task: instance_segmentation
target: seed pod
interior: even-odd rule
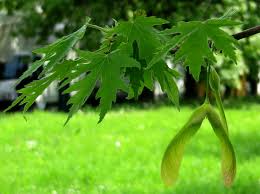
[[[211,70],[209,80],[210,85],[213,91],[218,92],[220,89],[220,79],[215,69],[213,68],[215,67],[211,67]]]
[[[209,104],[203,104],[203,105],[196,109],[191,116],[188,121],[182,128],[179,132],[172,140],[168,146],[164,154],[161,166],[161,175],[162,179],[166,185],[170,185],[175,183],[177,179],[180,166],[185,146],[189,139],[197,132],[206,116],[208,109]]]
[[[232,145],[225,130],[224,125],[221,121],[220,117],[217,112],[216,112],[212,106],[208,106],[208,108],[207,117],[215,133],[220,141],[221,145],[222,157],[222,165],[221,163],[222,168],[222,172],[224,183],[227,187],[231,186],[235,177],[236,171],[236,160],[234,150]]]

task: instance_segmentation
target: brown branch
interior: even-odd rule
[[[260,33],[260,25],[258,26],[256,26],[245,30],[238,33],[232,35],[234,38],[238,40],[252,36],[256,34]]]

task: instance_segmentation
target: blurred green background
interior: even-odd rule
[[[189,194],[215,193],[246,194],[260,194],[260,102],[259,97],[260,35],[240,40],[241,46],[238,52],[238,65],[233,64],[221,58],[216,66],[222,78],[223,95],[227,109],[227,117],[230,127],[230,138],[233,143],[237,157],[237,175],[233,187],[226,189],[222,183],[220,171],[220,148],[217,140],[209,124],[205,122],[199,132],[188,146],[186,152],[177,185],[168,188],[164,186],[160,178],[160,163],[165,149],[170,140],[178,131],[188,118],[195,106],[203,100],[205,87],[203,81],[196,83],[188,73],[183,74],[183,84],[182,105],[180,113],[163,98],[156,96],[147,91],[141,97],[138,102],[119,104],[110,112],[102,123],[97,126],[98,116],[93,107],[87,106],[72,119],[67,126],[62,127],[67,115],[52,109],[45,111],[35,110],[26,114],[27,122],[23,119],[22,114],[18,112],[0,115],[1,130],[0,141],[0,193],[7,194],[47,193],[54,194],[64,193],[69,194],[79,193],[96,194],[162,194],[178,193]],[[258,25],[260,21],[260,0],[188,0],[160,1],[150,0],[144,1],[134,0],[130,1],[120,0],[111,1],[99,0],[91,1],[77,0],[0,0],[0,64],[6,64],[10,58],[18,53],[31,51],[79,28],[85,22],[85,16],[90,16],[93,23],[103,26],[114,24],[113,18],[118,21],[131,18],[136,10],[145,10],[148,16],[153,15],[167,19],[173,25],[179,21],[202,20],[213,17],[219,17],[230,8],[234,8],[238,11],[234,18],[243,22],[241,26],[229,30],[230,34]],[[77,47],[93,50],[98,48],[102,35],[96,31],[88,29],[86,35]],[[90,101],[90,105],[96,105],[94,101]]]
[[[109,1],[101,0],[92,1],[78,0],[2,0],[0,3],[0,11],[2,18],[2,23],[12,23],[12,27],[9,32],[15,37],[20,37],[27,38],[26,43],[22,42],[19,44],[20,50],[31,50],[51,42],[57,38],[72,32],[80,27],[85,22],[85,16],[90,16],[93,23],[103,26],[108,25],[113,25],[113,19],[118,20],[123,20],[131,18],[136,10],[145,10],[148,16],[153,15],[169,20],[171,25],[175,24],[179,21],[204,20],[213,17],[218,17],[222,15],[230,8],[237,10],[237,14],[235,14],[234,19],[242,21],[243,25],[229,30],[231,34],[260,24],[260,4],[259,0],[181,0],[168,1],[164,0],[159,1],[151,0],[144,1],[134,0],[130,1],[120,0]],[[237,66],[230,64],[230,61],[222,61],[221,59],[217,65],[217,69],[222,76],[223,90],[226,96],[244,96],[249,95],[254,96],[260,92],[259,79],[259,73],[260,39],[258,35],[253,37],[244,39],[240,41],[241,47],[238,53],[238,62]],[[88,49],[93,50],[98,48],[102,35],[96,31],[89,29],[86,36],[79,46],[84,49]],[[185,77],[185,85],[186,91],[184,95],[187,98],[202,97],[203,93],[199,84],[196,84],[191,76],[188,73]],[[0,43],[0,49],[3,53],[7,51],[6,45]],[[34,43],[28,44],[29,40]],[[24,45],[25,49],[20,45]]]
[[[190,115],[193,107],[182,107],[180,112],[169,106],[161,106],[149,105],[149,107],[133,106],[118,107],[109,113],[101,124],[97,125],[98,113],[88,108],[87,112],[80,112],[63,128],[63,124],[67,117],[66,113],[42,112],[36,111],[26,114],[27,123],[20,113],[9,115],[1,115],[0,124],[1,128],[0,145],[0,193],[7,194],[28,194],[32,193],[61,194],[171,194],[225,194],[258,194],[260,190],[260,123],[259,104],[250,103],[240,107],[230,106],[227,110],[227,115],[231,141],[234,147],[237,159],[237,174],[233,186],[228,189],[223,186],[221,171],[220,144],[208,122],[204,122],[201,128],[186,148],[179,178],[176,185],[171,187],[165,187],[160,178],[160,163],[165,149],[170,140],[180,129]]]

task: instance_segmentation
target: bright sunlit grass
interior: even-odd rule
[[[218,141],[209,124],[205,122],[199,132],[192,140],[186,150],[178,181],[175,186],[168,188],[164,186],[160,178],[160,163],[167,144],[189,117],[192,109],[187,107],[178,112],[175,108],[166,106],[144,110],[131,108],[127,110],[123,108],[110,112],[102,123],[97,126],[98,116],[95,112],[79,113],[63,128],[67,114],[35,111],[26,115],[27,123],[19,113],[5,115],[1,114],[0,125],[0,194],[29,194],[33,193],[42,194],[72,194],[76,193],[91,194],[170,194],[175,193],[182,194],[221,194],[225,193],[234,194],[260,194],[260,106],[255,105],[239,109],[227,109],[227,117],[229,124],[231,140],[234,146],[237,158],[237,176],[233,186],[227,190],[222,183],[220,168],[220,149]]]

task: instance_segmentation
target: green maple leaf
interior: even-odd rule
[[[96,96],[98,98],[100,98],[100,102],[99,106],[100,110],[100,117],[99,122],[101,122],[108,110],[111,108],[112,104],[116,99],[116,95],[118,90],[122,90],[128,92],[128,87],[122,75],[126,67],[140,67],[140,65],[137,61],[130,57],[119,49],[107,54],[98,52],[78,51],[79,57],[84,60],[86,60],[85,68],[84,70],[87,74],[83,79],[73,84],[68,89],[63,92],[68,93],[74,91],[78,92],[71,97],[68,103],[72,105],[69,112],[68,121],[71,117],[86,101],[90,95],[94,88],[97,81],[100,80],[101,84]]]
[[[42,66],[44,71],[40,74],[42,75],[45,73],[47,73],[56,65],[63,59],[65,58],[65,57],[71,48],[72,49],[77,42],[84,36],[87,26],[90,21],[90,18],[87,18],[85,25],[83,25],[80,29],[73,33],[67,36],[65,36],[59,39],[53,43],[44,47],[37,49],[33,51],[35,54],[43,55],[42,59],[39,60],[35,62],[31,65],[27,71],[25,71],[18,81],[17,84],[21,82],[21,81],[29,76],[38,69]]]
[[[128,97],[130,100],[132,97],[136,97],[134,98],[137,99],[143,88],[143,71],[144,71],[142,67],[144,62],[145,62],[144,60],[140,60],[139,55],[139,49],[137,41],[135,40],[132,45],[133,49],[133,58],[139,62],[141,63],[141,68],[127,68],[126,71],[126,75],[130,76],[129,77],[130,87],[130,89]]]
[[[144,59],[148,62],[151,58],[153,54],[160,45],[162,45],[161,40],[162,42],[162,35],[160,35],[158,31],[154,28],[154,26],[161,25],[169,22],[160,18],[152,17],[138,16],[131,21],[120,22],[114,29],[114,33],[115,33],[126,38],[129,43],[132,44],[136,40],[139,47],[140,54],[139,52],[140,59]]]
[[[141,95],[144,88],[145,87],[146,87],[151,91],[153,90],[154,86],[154,80],[153,73],[151,70],[147,70],[142,68],[127,68],[126,76],[127,74],[129,77],[129,83],[130,87],[128,93],[128,97],[126,98],[130,99],[134,98],[137,100],[139,95]]]
[[[179,91],[176,83],[175,82],[174,78],[176,78],[180,75],[174,70],[169,68],[165,62],[164,61],[160,61],[160,62],[153,66],[152,70],[155,78],[157,79],[160,84],[162,91],[166,92],[167,95],[172,102],[179,108]]]
[[[207,23],[210,27],[207,28],[207,30],[209,38],[213,41],[214,45],[217,49],[222,51],[226,57],[230,58],[232,61],[236,63],[236,57],[235,50],[236,50],[235,46],[238,47],[239,45],[238,41],[232,36],[228,34],[224,31],[220,29],[220,27],[227,26],[237,25],[240,24],[240,23],[232,21],[225,19],[211,19],[207,21]]]
[[[141,68],[126,68],[126,74],[129,79],[129,84],[130,86],[128,94],[128,99],[135,98],[137,99],[142,92],[144,87],[148,87],[151,91],[153,88],[153,82],[154,78],[151,70],[147,69],[147,65],[149,60],[151,60],[154,53],[158,47],[162,45],[162,42],[165,42],[166,38],[165,36],[159,33],[160,32],[153,27],[167,23],[167,21],[159,18],[154,17],[136,16],[133,20],[119,23],[113,28],[106,32],[106,40],[103,45],[103,47],[107,47],[108,43],[112,43],[109,41],[113,36],[113,42],[109,48],[113,50],[116,44],[117,46],[119,42],[125,42],[128,46],[128,53],[141,64]]]
[[[17,91],[20,95],[8,108],[3,111],[5,112],[9,110],[18,104],[20,105],[24,105],[25,103],[25,106],[23,110],[23,112],[26,112],[32,105],[35,101],[38,96],[42,94],[45,89],[56,79],[56,75],[55,74],[51,74],[39,80],[36,80],[30,83],[23,88]]]
[[[43,70],[40,75],[40,79],[33,81],[27,85],[23,88],[17,91],[20,95],[5,111],[5,112],[9,110],[18,104],[21,105],[25,104],[24,111],[25,113],[34,102],[38,96],[42,94],[45,89],[55,80],[63,80],[66,76],[66,75],[70,73],[71,68],[76,66],[77,63],[73,61],[67,62],[69,61],[63,61],[70,49],[72,49],[75,44],[84,36],[88,23],[91,19],[88,19],[85,25],[83,25],[80,29],[73,33],[67,36],[65,36],[53,43],[49,45],[39,49],[32,51],[37,54],[43,55],[43,58],[35,62],[28,68],[19,79],[16,84],[19,84],[23,80],[29,76],[34,72],[41,67],[43,67]]]
[[[149,76],[149,70],[144,69],[147,65],[145,60],[139,58],[139,47],[137,41],[135,40],[132,45],[133,49],[133,58],[139,62],[141,66],[141,68],[127,68],[126,70],[126,74],[129,78],[129,82],[130,88],[128,95],[128,99],[130,99],[134,97],[137,101],[139,95],[141,94],[145,86],[151,90],[153,89],[153,82],[152,84],[149,82],[153,81],[150,79],[153,77]]]
[[[187,22],[181,22],[176,26],[163,32],[164,35],[174,35],[174,37],[166,44],[159,49],[151,62],[150,61],[149,67],[155,64],[160,59],[165,57],[169,51],[179,45],[179,48],[175,55],[175,61],[183,60],[185,65],[189,67],[190,71],[195,79],[198,81],[201,69],[201,66],[205,64],[205,59],[210,60],[208,61],[216,62],[213,52],[208,42],[211,41],[217,49],[222,51],[226,57],[236,61],[235,50],[235,46],[238,45],[237,41],[230,35],[224,31],[220,29],[221,27],[237,25],[241,23],[226,19],[211,19],[204,22],[197,21]]]

